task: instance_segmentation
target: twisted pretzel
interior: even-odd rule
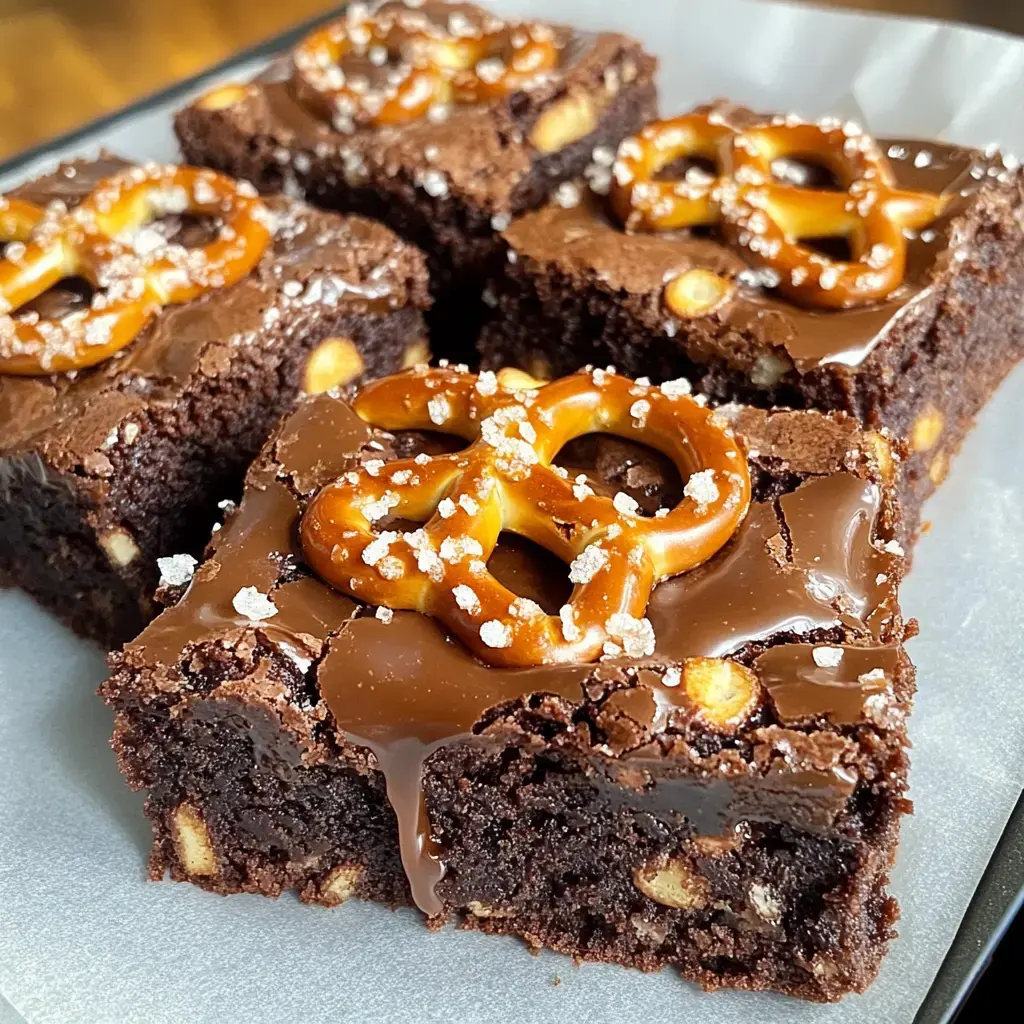
[[[480,658],[495,665],[518,666],[591,661],[604,652],[642,656],[654,652],[653,630],[643,617],[654,583],[703,563],[726,543],[744,516],[751,496],[746,460],[728,432],[696,401],[667,387],[664,392],[603,371],[583,372],[525,392],[499,386],[493,374],[472,375],[447,369],[410,371],[369,384],[356,399],[355,410],[365,421],[389,430],[439,429],[472,441],[468,449],[448,455],[369,464],[323,488],[310,503],[300,529],[306,561],[327,583],[366,602],[435,615]],[[550,462],[569,440],[598,430],[649,444],[672,458],[683,475],[694,474],[678,507],[654,518],[642,518],[629,496],[599,497],[578,477],[574,483]],[[514,594],[492,576],[486,565],[503,529],[522,534],[570,564],[573,596],[556,617]],[[426,523],[412,533],[373,532],[373,524],[389,515]]]
[[[463,17],[459,35],[437,25],[424,14],[401,5],[386,5],[371,16],[355,4],[347,16],[311,32],[293,51],[293,84],[297,97],[318,114],[342,125],[397,125],[420,119],[434,104],[475,103],[498,98],[522,87],[533,75],[558,65],[559,53],[552,30],[541,24],[506,25],[488,16],[486,28]],[[370,65],[361,69],[346,66],[347,58]],[[373,77],[385,78],[379,88],[370,83]]]
[[[779,291],[804,305],[840,309],[883,300],[900,285],[906,271],[906,229],[922,228],[937,217],[944,206],[943,196],[897,189],[891,166],[874,141],[853,126],[830,122],[815,124],[780,118],[741,129],[729,126],[720,115],[704,109],[675,119],[654,122],[620,145],[610,196],[613,210],[628,229],[652,231],[719,224],[728,243],[748,252],[756,263],[779,273]],[[821,163],[837,177],[841,192],[784,185],[773,179],[772,162],[782,158],[811,159]],[[692,170],[684,180],[657,180],[660,171],[683,157],[701,157],[716,163],[716,177]],[[848,261],[829,259],[799,239],[837,237],[848,240],[853,258]]]
[[[16,198],[0,198],[0,241],[10,243],[0,264],[0,374],[29,375],[71,371],[95,365],[130,344],[163,305],[187,302],[212,289],[231,285],[251,271],[263,254],[271,238],[266,207],[251,190],[220,174],[187,167],[149,165],[127,169],[101,181],[79,206],[69,212],[59,202],[46,209]],[[223,221],[218,239],[193,250],[139,234],[141,229],[165,214],[185,212],[216,217]],[[83,276],[97,290],[88,308],[75,311],[58,320],[40,318],[35,312],[11,315],[64,278]]]

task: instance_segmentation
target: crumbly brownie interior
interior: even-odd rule
[[[429,302],[422,256],[379,226],[355,218],[345,221],[292,202],[273,200],[280,236],[253,275],[237,285],[182,306],[166,308],[131,347],[102,365],[71,375],[31,378],[0,377],[0,579],[24,589],[78,633],[110,649],[128,641],[152,616],[158,557],[181,553],[200,554],[218,514],[217,502],[238,497],[245,472],[277,420],[307,383],[307,357],[330,338],[343,339],[362,376],[381,376],[426,353],[422,307]],[[39,204],[58,198],[73,205],[100,179],[126,166],[123,161],[107,156],[96,162],[78,161],[18,191]],[[43,316],[59,316],[88,299],[88,291],[73,280],[51,289],[35,303]],[[395,303],[382,291],[378,299],[326,300],[333,278],[391,289]],[[178,224],[159,223],[172,238],[185,233],[193,245],[207,240],[203,224]],[[377,265],[384,273],[369,277]]]
[[[851,420],[733,408],[726,412],[751,452],[756,509],[779,530],[769,547],[781,561],[779,603],[810,607],[788,584],[829,509],[801,505],[801,485],[857,476],[884,496],[867,528],[872,544],[845,551],[847,570],[885,581],[859,613],[765,631],[737,647],[729,660],[755,670],[771,694],[741,728],[716,732],[692,714],[666,721],[653,711],[647,686],[667,660],[657,653],[648,666],[614,660],[584,667],[567,682],[539,683],[537,694],[490,707],[464,736],[428,757],[423,783],[431,843],[444,850],[445,875],[435,888],[443,910],[430,924],[456,919],[468,927],[519,935],[530,944],[649,969],[672,965],[702,986],[771,989],[822,1001],[865,987],[875,974],[898,912],[885,887],[902,813],[907,769],[905,723],[914,677],[899,643],[904,630],[893,602],[901,565],[893,541],[899,518],[877,454],[881,443],[862,434]],[[114,745],[129,783],[146,790],[155,839],[149,870],[223,893],[298,890],[303,899],[333,906],[354,894],[394,905],[412,902],[395,820],[378,760],[339,728],[331,691],[343,679],[365,678],[366,665],[392,667],[407,683],[465,677],[486,686],[489,671],[442,637],[428,618],[399,612],[389,624],[343,596],[307,576],[294,545],[295,520],[316,487],[362,460],[437,448],[419,437],[398,442],[366,431],[346,455],[328,441],[353,428],[337,403],[325,396],[306,403],[281,427],[251,472],[243,505],[215,538],[211,556],[183,598],[111,661],[113,674],[101,692],[118,711]],[[831,716],[794,708],[786,658],[805,658],[815,643],[844,645],[847,659],[885,657],[888,688],[879,696],[844,687],[855,709]],[[630,493],[647,512],[678,498],[679,479],[666,479],[663,460],[628,442],[587,438],[562,458],[596,487]],[[516,592],[557,603],[565,569],[521,545],[493,570]],[[248,584],[271,594],[279,613],[260,625],[232,612],[233,595]],[[705,588],[665,615],[716,635],[699,614],[698,602],[714,603]],[[777,691],[766,658],[785,661]],[[714,586],[714,559],[700,587]],[[729,585],[744,612],[743,588]]]
[[[298,395],[306,356],[322,339],[336,335],[353,339],[364,355],[366,376],[381,376],[402,365],[405,353],[422,341],[423,323],[417,310],[403,310],[384,317],[321,317],[297,342],[282,343],[273,355],[265,351],[244,351],[233,358],[229,372],[205,381],[172,404],[152,406],[132,420],[139,432],[128,441],[123,430],[99,458],[69,473],[53,468],[34,451],[0,460],[0,571],[6,584],[24,589],[74,631],[110,650],[136,636],[155,611],[151,599],[158,581],[157,557],[179,553],[200,554],[218,517],[218,503],[238,498],[247,468],[276,423]],[[122,549],[128,564],[116,564]]]
[[[810,314],[743,287],[738,301],[715,313],[691,320],[675,319],[662,303],[663,278],[695,264],[733,275],[746,269],[739,257],[702,235],[626,236],[609,222],[600,197],[589,197],[576,209],[549,208],[519,220],[506,232],[510,261],[488,288],[498,309],[479,343],[484,367],[513,363],[542,376],[562,374],[584,364],[613,364],[627,374],[661,380],[683,375],[712,400],[849,412],[871,429],[885,428],[910,444],[900,491],[908,532],[913,535],[923,501],[941,481],[980,409],[1024,353],[1024,324],[1018,299],[1024,286],[1024,237],[1020,228],[1024,189],[1020,173],[1006,170],[999,159],[951,146],[904,140],[884,140],[883,147],[903,155],[892,163],[903,187],[949,192],[955,198],[937,223],[910,242],[909,283],[875,313]],[[806,358],[814,348],[826,358]]]

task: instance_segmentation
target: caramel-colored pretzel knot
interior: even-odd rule
[[[0,373],[26,375],[72,371],[95,365],[130,344],[162,306],[189,301],[212,289],[231,285],[253,270],[270,241],[269,212],[251,188],[215,172],[187,167],[148,165],[127,169],[101,181],[70,213],[60,202],[45,209],[16,198],[0,198],[0,240],[9,243],[0,264]],[[88,306],[54,320],[32,312],[15,313],[64,278],[83,277],[97,290]],[[144,230],[161,216],[183,212],[220,219],[219,237],[204,246],[192,249],[166,242],[158,232]]]
[[[421,118],[432,106],[453,102],[470,103],[501,97],[520,88],[531,76],[557,66],[559,54],[552,31],[545,25],[503,25],[499,30],[486,31],[467,22],[462,35],[455,35],[432,22],[421,12],[402,7],[382,9],[371,16],[348,15],[313,31],[293,50],[293,86],[299,100],[340,127],[401,124]],[[366,73],[340,66],[350,56],[368,61]],[[372,85],[373,77],[382,77],[381,86]],[[387,72],[375,70],[382,65],[389,65]]]
[[[897,189],[890,163],[872,139],[853,126],[829,122],[817,124],[777,119],[740,130],[728,126],[722,117],[708,111],[700,111],[677,118],[654,122],[620,145],[610,195],[611,206],[627,228],[652,231],[719,224],[728,243],[745,251],[756,264],[777,271],[779,292],[805,305],[839,309],[884,300],[904,279],[907,246],[904,229],[920,229],[937,217],[945,205],[943,196]],[[773,178],[772,163],[783,158],[813,160],[828,169],[838,180],[840,192],[782,184]],[[657,178],[662,169],[685,157],[702,158],[716,164],[716,176],[692,169],[682,181]],[[828,258],[799,240],[828,237],[847,239],[853,259],[840,260]]]
[[[528,391],[501,388],[493,374],[472,375],[450,370],[416,370],[369,384],[355,400],[356,413],[367,422],[386,430],[441,430],[471,441],[468,448],[450,455],[368,463],[322,489],[309,504],[300,529],[303,553],[313,570],[332,585],[365,602],[434,615],[484,661],[506,667],[591,661],[605,652],[641,656],[654,652],[653,630],[644,615],[654,583],[703,563],[726,543],[748,510],[751,483],[744,455],[714,415],[678,388],[644,386],[604,371],[583,372]],[[551,461],[568,441],[597,430],[651,445],[671,458],[688,481],[682,503],[651,518],[643,517],[629,495],[598,496],[580,475],[574,481]],[[556,617],[504,587],[486,565],[504,529],[529,538],[571,565],[572,597]],[[394,516],[426,524],[413,532],[374,531],[374,523]]]

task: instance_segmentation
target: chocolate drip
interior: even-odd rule
[[[811,478],[775,503],[755,503],[733,541],[704,566],[656,587],[648,612],[655,629],[659,649],[642,665],[622,660],[591,665],[505,670],[479,663],[429,617],[398,611],[386,623],[314,578],[293,578],[301,559],[295,529],[303,499],[368,456],[390,458],[395,448],[408,455],[407,439],[373,434],[344,403],[323,394],[301,404],[253,472],[242,506],[217,536],[216,548],[179,604],[162,615],[127,650],[128,657],[177,666],[193,645],[204,640],[228,645],[252,633],[307,669],[308,688],[317,687],[341,740],[373,753],[398,822],[401,853],[414,898],[428,915],[444,911],[435,887],[444,875],[444,848],[432,838],[422,792],[430,755],[450,743],[489,743],[481,724],[493,711],[541,693],[579,704],[595,689],[615,688],[602,706],[636,725],[645,744],[617,759],[593,753],[594,784],[612,804],[619,798],[638,810],[684,818],[696,831],[714,835],[743,820],[782,822],[809,829],[826,829],[845,808],[857,780],[842,767],[733,763],[733,774],[704,778],[667,757],[654,758],[655,742],[685,710],[683,689],[662,684],[663,667],[690,657],[736,651],[752,641],[773,640],[819,628],[887,639],[879,611],[894,602],[898,557],[877,550],[881,497],[876,486],[844,470]],[[837,671],[818,676],[810,645],[784,644],[762,654],[756,666],[781,720],[810,713],[852,722],[853,704],[879,684],[859,677],[879,667],[890,680],[897,667],[897,648],[847,646]],[[497,569],[512,588],[543,603],[554,596],[551,577],[560,567],[540,563],[529,547],[505,545]],[[588,462],[613,477],[623,465],[641,468],[641,487],[650,485],[656,462],[620,448],[596,451]],[[239,588],[251,586],[272,598],[278,614],[261,622],[247,622],[232,605]],[[836,440],[833,469],[857,443],[857,434]],[[794,442],[772,443],[771,453],[789,460]],[[834,421],[806,412],[809,433]],[[622,793],[623,772],[641,779],[634,792]],[[796,680],[786,680],[790,657]]]
[[[590,671],[589,665],[554,669],[498,670],[480,663],[430,619],[417,613],[398,612],[388,625],[368,617],[356,618],[330,644],[319,673],[320,690],[340,729],[354,742],[373,751],[387,784],[388,796],[397,817],[402,858],[416,904],[427,914],[438,914],[444,909],[433,888],[444,875],[443,852],[430,841],[428,823],[422,797],[422,772],[428,756],[442,746],[472,738],[474,726],[487,710],[538,693],[551,693],[579,702],[583,683]]]
[[[626,770],[644,772],[652,781],[641,791],[623,790],[623,779],[616,777],[601,787],[613,807],[622,806],[634,812],[670,820],[685,820],[699,835],[726,835],[743,822],[781,823],[821,833],[830,828],[852,794],[857,781],[854,773],[839,766],[824,770],[771,770],[762,777],[727,779],[717,778],[665,777],[665,760],[629,757]]]

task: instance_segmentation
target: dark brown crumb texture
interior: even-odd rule
[[[0,377],[0,581],[23,588],[77,632],[110,649],[134,636],[155,612],[151,599],[158,580],[157,557],[200,552],[219,513],[216,503],[238,496],[245,471],[280,415],[309,382],[306,357],[327,339],[338,338],[359,366],[355,378],[384,375],[427,355],[422,309],[429,304],[423,256],[380,226],[358,218],[343,219],[290,200],[273,199],[277,237],[256,270],[239,284],[180,307],[168,307],[128,349],[97,367],[72,375],[28,378]],[[105,156],[97,162],[75,162],[15,192],[40,204],[58,199],[72,206],[99,180],[126,165],[119,159]],[[77,281],[62,283],[36,301],[45,316],[83,301]],[[157,224],[170,234],[196,232],[203,243],[202,227],[168,219]]]
[[[689,643],[681,629],[655,624],[667,645],[642,662],[615,659],[587,667],[573,699],[544,692],[487,710],[467,737],[443,746],[427,760],[423,788],[432,842],[444,851],[446,874],[436,888],[445,910],[431,921],[520,936],[530,945],[651,970],[667,966],[707,988],[771,989],[814,1000],[832,1000],[870,984],[893,931],[898,909],[885,888],[906,803],[906,717],[913,690],[913,670],[899,644],[905,632],[894,600],[902,566],[892,471],[884,438],[863,433],[850,418],[736,408],[724,410],[749,452],[756,497],[783,606],[814,572],[800,567],[827,507],[807,518],[794,502],[811,487],[852,480],[878,498],[873,519],[854,514],[863,545],[843,555],[851,595],[862,575],[878,584],[856,614],[843,596],[832,598],[835,613],[801,627],[778,625],[733,648],[727,662],[751,669],[763,689],[754,711],[736,728],[717,730],[691,712],[651,717],[651,689]],[[320,485],[365,460],[437,450],[431,438],[364,433],[344,450],[315,438],[353,430],[343,404],[323,396],[308,401],[280,428],[250,472],[244,503],[229,519],[184,597],[111,661],[112,674],[101,693],[118,712],[114,746],[129,784],[148,791],[147,811],[155,832],[150,877],[172,876],[220,893],[298,891],[303,900],[332,906],[354,895],[400,906],[412,901],[382,774],[372,754],[339,730],[325,696],[338,667],[354,680],[382,649],[413,675],[443,683],[452,670],[487,672],[438,636],[429,619],[401,612],[390,625],[306,575],[294,537],[300,509]],[[848,659],[885,649],[887,686],[848,717],[797,713],[786,701],[787,671],[772,682],[769,659],[822,644],[843,645]],[[559,458],[599,486],[627,491],[649,513],[680,494],[661,457],[624,441],[587,437]],[[520,544],[500,545],[489,567],[520,594],[557,607],[565,573]],[[280,613],[262,623],[246,620],[231,595],[250,584],[273,599]],[[709,585],[734,556],[728,551],[712,560],[695,586]],[[753,596],[753,612],[777,611]]]

